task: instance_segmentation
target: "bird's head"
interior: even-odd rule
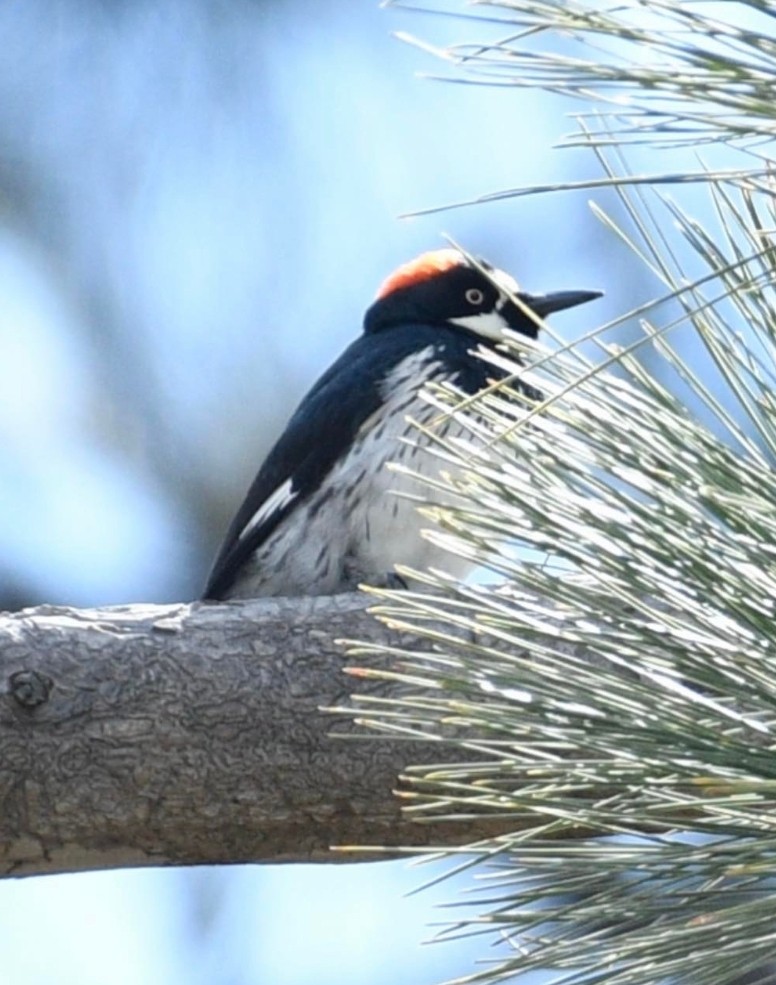
[[[535,296],[522,292],[513,277],[481,260],[477,267],[458,250],[442,249],[425,253],[394,271],[382,284],[372,305],[366,313],[364,326],[367,333],[380,331],[397,325],[420,323],[462,328],[490,342],[502,340],[505,328],[535,339],[540,325],[530,312],[542,320],[550,314],[600,297],[602,292],[574,290]]]

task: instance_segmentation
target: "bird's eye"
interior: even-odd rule
[[[484,293],[480,289],[474,288],[470,288],[465,293],[465,297],[468,302],[473,305],[480,305],[484,299]]]

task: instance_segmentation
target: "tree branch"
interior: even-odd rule
[[[350,691],[385,693],[386,685],[344,677],[341,637],[388,641],[391,632],[366,612],[364,596],[346,595],[328,598],[268,599],[228,604],[142,605],[85,610],[46,606],[0,617],[0,874],[17,875],[139,865],[261,861],[360,860],[387,855],[331,853],[330,845],[460,844],[494,833],[494,822],[416,824],[402,817],[394,792],[398,776],[408,763],[442,760],[441,746],[388,740],[346,741],[328,733],[356,732],[357,726],[346,717],[335,721],[321,709],[346,702]]]

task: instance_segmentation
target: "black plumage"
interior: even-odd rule
[[[498,324],[535,337],[538,323],[507,296],[515,283],[496,270],[485,274],[456,252],[447,250],[425,255],[390,278],[365,316],[364,333],[345,350],[305,396],[260,469],[228,531],[209,578],[204,598],[250,597],[254,595],[326,594],[353,589],[358,581],[383,582],[396,562],[418,565],[428,551],[412,549],[408,504],[386,503],[386,462],[403,457],[398,435],[407,428],[406,417],[423,415],[420,391],[429,378],[450,380],[467,393],[477,393],[494,375],[493,367],[472,353],[479,344],[492,345],[498,340]],[[518,294],[531,309],[541,315],[599,296],[592,292],[573,292],[538,298]],[[487,332],[474,328],[481,320]]]

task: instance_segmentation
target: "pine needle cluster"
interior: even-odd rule
[[[599,184],[617,189],[626,220],[616,222],[594,205],[601,219],[636,252],[662,285],[653,301],[569,345],[546,346],[513,338],[493,360],[510,375],[474,399],[441,387],[427,399],[465,426],[466,437],[434,443],[449,507],[429,508],[429,537],[475,560],[487,574],[484,584],[457,584],[439,571],[424,574],[428,592],[378,592],[381,617],[423,639],[426,652],[394,648],[390,676],[405,683],[401,699],[372,701],[360,709],[365,723],[382,732],[460,745],[462,764],[410,770],[405,808],[419,819],[483,814],[514,819],[514,834],[467,847],[457,865],[481,861],[477,891],[445,933],[494,934],[502,943],[493,961],[465,981],[519,981],[519,973],[548,968],[563,985],[685,983],[693,985],[776,981],[776,780],[776,211],[768,146],[776,128],[776,4],[765,2],[710,4],[623,0],[615,5],[502,0],[463,7],[464,15],[497,23],[500,39],[436,51],[461,78],[519,87],[538,86],[600,103],[595,115],[583,114],[572,143],[588,145],[603,169]],[[628,174],[622,145],[647,142],[658,150],[701,141],[739,156],[735,167],[649,176]],[[680,198],[686,181],[706,186],[713,222],[696,218]],[[626,320],[640,333],[627,347],[613,345],[610,331]],[[521,382],[540,390],[544,399],[527,408]],[[374,650],[357,648],[364,664]]]

